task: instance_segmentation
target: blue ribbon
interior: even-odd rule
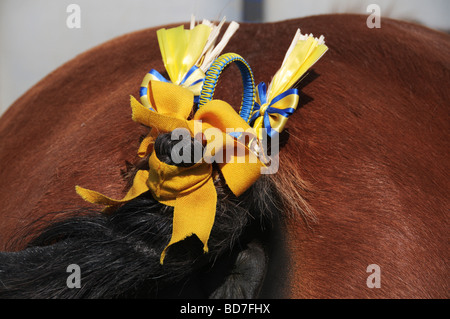
[[[294,94],[298,95],[298,89],[290,89],[275,97],[270,103],[266,109],[264,113],[263,118],[264,128],[266,129],[269,136],[272,137],[278,132],[271,127],[270,118],[269,114],[279,114],[285,117],[288,117],[295,112],[295,108],[287,108],[281,109],[270,107],[284,98],[289,95]],[[257,118],[261,116],[260,110],[262,105],[267,104],[267,90],[266,85],[263,81],[258,85],[258,89],[259,101],[261,102],[261,106],[259,103],[255,102],[253,115],[252,116],[250,122],[254,122]]]
[[[171,81],[166,79],[163,75],[160,74],[157,70],[153,69],[148,72],[148,73],[152,74],[155,77],[160,81],[162,82],[171,83]]]

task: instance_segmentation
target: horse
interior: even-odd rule
[[[198,240],[190,238],[172,248],[163,266],[159,264],[159,254],[170,236],[172,212],[146,194],[110,213],[83,201],[75,192],[75,185],[82,185],[117,198],[124,195],[135,171],[147,164],[135,155],[142,136],[148,134],[147,129],[130,120],[129,95],[139,95],[139,84],[149,69],[163,70],[154,27],[121,36],[84,52],[49,74],[13,103],[0,120],[0,298],[102,298],[127,297],[274,298],[449,298],[447,238],[450,182],[448,157],[450,149],[449,93],[445,84],[450,78],[450,35],[411,23],[383,18],[380,28],[368,28],[363,15],[337,14],[314,16],[272,23],[242,24],[225,49],[242,55],[252,67],[256,80],[268,82],[279,66],[295,30],[325,35],[329,51],[299,84],[301,102],[280,137],[279,169],[276,174],[263,176],[240,198],[233,198],[220,180],[216,186],[220,198],[208,254],[199,253]],[[242,89],[237,68],[231,67],[222,76],[214,97],[237,107],[240,103]],[[82,287],[71,289],[66,285],[67,267],[72,264],[80,265]],[[170,142],[162,135],[154,145],[162,154]],[[378,285],[369,285],[378,274]],[[371,273],[375,264],[379,272]]]

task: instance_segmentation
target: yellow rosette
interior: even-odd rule
[[[204,134],[206,141],[205,152],[214,155],[219,154],[218,163],[219,168],[228,186],[235,196],[239,196],[249,188],[260,176],[263,165],[256,156],[244,145],[230,135],[225,133],[227,129],[243,130],[247,132],[253,132],[247,122],[238,115],[230,105],[223,101],[213,100],[209,102],[196,112],[192,120],[187,120],[193,104],[193,93],[187,89],[165,82],[151,81],[150,87],[155,110],[151,111],[131,96],[132,116],[133,120],[150,127],[160,133],[165,132],[170,132],[176,129],[186,128],[193,137],[197,129],[204,133],[213,130],[215,134]],[[124,198],[116,200],[94,191],[77,186],[76,191],[84,199],[89,202],[106,206],[113,206],[127,202],[150,190],[156,200],[166,205],[174,207],[173,227],[171,239],[161,255],[161,264],[163,262],[167,248],[171,245],[195,234],[204,245],[203,250],[208,251],[207,243],[215,218],[217,195],[213,180],[213,171],[212,164],[203,160],[189,167],[180,167],[160,162],[153,150],[149,160],[149,171],[139,170],[131,188]],[[226,149],[226,156],[232,156],[225,161],[221,161],[220,154]],[[235,151],[230,154],[227,150],[231,148]]]

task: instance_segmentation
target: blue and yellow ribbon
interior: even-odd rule
[[[298,89],[290,89],[280,94],[271,100],[268,100],[266,84],[262,81],[257,88],[256,100],[250,122],[253,123],[253,127],[256,131],[260,140],[263,136],[263,128],[265,128],[268,135],[272,137],[283,130],[288,118],[296,109],[299,100]]]
[[[284,128],[288,118],[296,110],[299,99],[298,90],[292,88],[301,78],[305,73],[328,49],[324,41],[324,37],[315,38],[311,35],[304,35],[298,30],[286,55],[281,67],[275,74],[268,88],[264,83],[259,84],[257,88],[257,96],[255,106],[251,117],[251,121],[255,130],[257,131],[259,140],[263,137],[264,128],[269,136],[273,137],[276,133],[280,133]]]
[[[205,77],[205,73],[202,72],[198,67],[194,65],[187,73],[179,84],[180,86],[188,89],[194,93],[194,102],[197,103],[199,102],[200,94]],[[149,89],[149,85],[150,81],[158,81],[167,83],[171,83],[173,82],[167,79],[160,73],[157,70],[153,69],[146,74],[141,84],[140,91],[140,99],[142,104],[149,109],[154,110],[151,103],[148,95]]]
[[[154,109],[148,95],[150,81],[157,81],[175,84],[194,92],[194,102],[198,102],[205,75],[205,73],[199,68],[197,64],[201,59],[204,48],[212,31],[212,27],[202,24],[200,24],[189,30],[185,30],[183,26],[168,29],[162,28],[157,31],[157,36],[161,54],[169,79],[167,79],[157,71],[153,69],[148,72],[141,83],[140,94],[140,99],[143,105],[150,109]]]
[[[253,74],[249,65],[240,55],[233,53],[226,53],[216,59],[206,73],[204,84],[201,91],[198,108],[200,108],[213,99],[214,92],[220,76],[224,70],[233,62],[237,65],[241,73],[243,84],[243,96],[239,114],[245,121],[249,123],[251,114],[253,110],[255,99],[255,84]]]

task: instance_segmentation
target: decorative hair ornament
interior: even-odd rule
[[[207,20],[203,20],[201,24],[195,25],[195,17],[191,16],[190,30],[185,30],[184,26],[168,29],[162,28],[157,31],[157,36],[160,49],[165,68],[169,76],[170,80],[167,79],[157,71],[153,69],[145,76],[141,84],[140,97],[142,104],[151,109],[151,104],[147,95],[149,82],[153,80],[172,83],[187,88],[193,92],[197,103],[199,97],[206,71],[207,71],[213,62],[220,54],[230,39],[239,27],[239,24],[233,21],[229,25],[220,42],[216,45],[217,40],[221,29],[225,21],[225,17],[217,26]]]
[[[258,138],[262,139],[262,128],[266,129],[268,135],[271,137],[275,134],[280,133],[285,127],[288,117],[296,110],[299,99],[298,89],[291,89],[301,78],[306,72],[310,68],[324,55],[328,48],[325,44],[324,37],[314,38],[312,34],[308,35],[302,35],[299,28],[286,54],[281,67],[275,74],[267,89],[265,83],[261,82],[257,87],[256,103],[251,118],[251,122],[258,134]]]
[[[149,170],[139,170],[136,174],[131,188],[121,200],[113,199],[97,192],[76,186],[77,193],[88,202],[111,207],[127,202],[149,191],[158,202],[174,208],[172,235],[171,240],[162,252],[160,261],[162,265],[168,247],[195,234],[203,244],[204,253],[208,251],[207,243],[214,223],[217,201],[217,194],[214,183],[219,171],[232,193],[238,197],[254,184],[260,175],[264,165],[255,152],[249,148],[250,143],[241,138],[243,131],[253,142],[266,128],[271,136],[283,129],[288,115],[294,111],[298,102],[298,93],[296,89],[290,89],[306,71],[326,50],[322,37],[318,39],[302,36],[298,31],[281,67],[275,75],[267,90],[263,82],[255,89],[253,75],[247,62],[237,54],[229,53],[216,58],[237,27],[228,28],[223,39],[216,48],[212,47],[224,20],[216,27],[207,21],[195,26],[191,21],[191,30],[185,30],[181,27],[158,31],[158,40],[166,69],[171,81],[164,79],[155,69],[145,76],[140,94],[142,104],[131,95],[132,120],[151,128],[150,133],[142,142],[137,153],[142,157],[149,155]],[[204,145],[203,157],[199,158],[189,167],[181,167],[161,162],[153,149],[153,143],[157,135],[181,129]],[[236,63],[239,67],[244,85],[242,104],[239,114],[226,102],[212,99],[218,79],[223,70],[232,63]],[[192,118],[188,119],[197,100],[198,108]],[[213,168],[212,161],[217,164],[218,172]],[[202,87],[199,93],[197,86],[200,82]],[[250,124],[254,121],[254,129]]]
[[[158,81],[175,84],[188,89],[194,93],[194,101],[198,104],[206,72],[214,61],[220,54],[226,45],[239,27],[239,24],[233,21],[229,25],[222,38],[218,44],[216,44],[221,29],[226,20],[224,17],[218,25],[204,19],[201,24],[196,25],[195,17],[191,16],[190,30],[185,30],[184,26],[168,29],[163,28],[156,31],[161,54],[165,68],[169,76],[170,80],[167,79],[155,69],[150,70],[143,79],[140,90],[140,100],[143,105],[149,109],[154,110],[150,98],[148,94],[150,81]],[[150,153],[152,145],[158,133],[152,130],[143,140],[138,151],[139,157],[144,157]]]
[[[224,154],[223,150],[227,149],[226,156],[230,155],[229,148],[236,150],[224,161],[216,158],[220,170],[228,186],[235,196],[239,196],[246,190],[259,178],[262,164],[255,155],[243,144],[224,132],[228,129],[245,130],[251,133],[251,128],[234,110],[228,103],[218,100],[212,100],[196,112],[192,120],[188,120],[186,115],[192,108],[194,102],[192,92],[184,88],[168,83],[151,80],[150,85],[152,97],[156,111],[152,111],[141,104],[135,98],[131,97],[132,117],[135,121],[161,132],[170,132],[176,129],[186,129],[192,137],[196,133],[200,132],[206,140],[206,145],[204,153],[213,156]],[[113,199],[94,191],[88,190],[78,186],[76,188],[79,195],[89,202],[109,206],[114,206],[132,200],[146,191],[150,190],[154,198],[165,205],[174,207],[172,239],[160,256],[162,264],[166,250],[170,245],[194,234],[201,240],[204,246],[204,251],[208,252],[207,243],[214,221],[217,199],[217,195],[213,181],[213,174],[212,163],[206,162],[204,158],[192,166],[186,168],[167,164],[160,162],[153,150],[149,160],[149,171],[141,170],[137,173],[131,188],[122,200]]]

